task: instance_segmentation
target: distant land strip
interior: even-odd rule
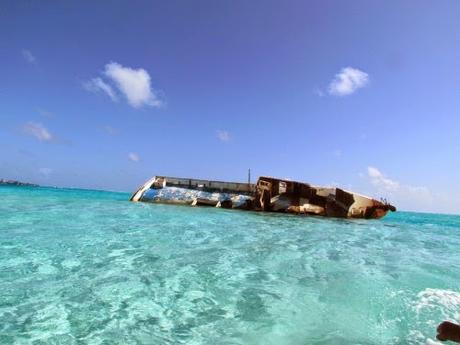
[[[0,185],[20,186],[32,186],[36,187],[39,185],[35,184],[22,182],[14,180],[2,179],[0,179]]]

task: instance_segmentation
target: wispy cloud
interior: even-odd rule
[[[337,96],[345,96],[349,95],[353,93],[357,90],[366,86],[369,82],[369,75],[366,73],[358,69],[350,67],[346,67],[341,70],[335,77],[333,81],[329,84],[329,94]]]
[[[118,99],[116,94],[113,89],[108,83],[104,82],[101,78],[97,77],[83,83],[83,86],[87,91],[95,93],[99,92],[103,92],[104,93],[110,97],[112,101],[116,102]]]
[[[54,136],[51,133],[45,126],[40,123],[30,121],[26,123],[22,126],[24,133],[34,137],[40,141],[45,142],[50,142],[54,140]]]
[[[53,171],[53,170],[49,168],[43,167],[44,168],[39,168],[39,173],[45,177],[49,177],[49,175],[51,175]]]
[[[317,96],[321,97],[325,96],[324,95],[323,89],[322,91],[321,89],[317,87],[317,89],[316,87],[313,91],[315,95],[316,94]]]
[[[335,149],[333,152],[334,156],[339,157],[341,157],[343,153],[344,152],[340,149]]]
[[[369,166],[367,170],[368,175],[372,184],[379,189],[381,189],[392,192],[397,191],[400,189],[400,184],[396,181],[389,178],[383,175],[377,168]]]
[[[132,152],[128,154],[128,159],[134,162],[139,162],[140,160],[140,158],[138,154]]]
[[[230,139],[230,135],[228,131],[222,130],[217,130],[216,133],[217,138],[221,141],[224,142],[228,142]]]
[[[390,178],[384,174],[376,167],[369,166],[367,169],[367,175],[372,185],[376,188],[377,192],[394,200],[395,203],[407,209],[411,209],[428,210],[433,208],[435,200],[440,197],[432,193],[428,187],[422,186],[414,186],[409,184],[405,184]]]
[[[37,60],[35,56],[31,53],[32,52],[26,49],[23,49],[22,51],[22,55],[24,59],[28,62],[32,64],[36,64]]]
[[[37,112],[42,116],[44,117],[51,118],[55,116],[55,114],[54,113],[47,110],[41,108],[37,108]]]
[[[118,129],[111,126],[109,125],[107,125],[103,127],[104,131],[111,135],[115,135],[119,133],[119,130]]]

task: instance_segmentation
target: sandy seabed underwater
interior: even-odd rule
[[[0,344],[333,344],[436,344],[435,327],[444,319],[460,321],[460,216],[397,212],[381,220],[344,220],[202,208],[128,202],[129,194],[97,191],[25,187],[0,187]]]

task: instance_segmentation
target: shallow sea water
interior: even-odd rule
[[[444,319],[460,321],[460,216],[437,215],[398,212],[380,220],[342,220],[190,207],[127,202],[128,194],[107,192],[48,188],[0,187],[0,344],[322,344],[435,344],[435,326]]]

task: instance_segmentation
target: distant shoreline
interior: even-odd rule
[[[37,187],[40,185],[29,183],[23,182],[15,180],[0,179],[0,187],[1,185],[14,186],[26,186]]]

